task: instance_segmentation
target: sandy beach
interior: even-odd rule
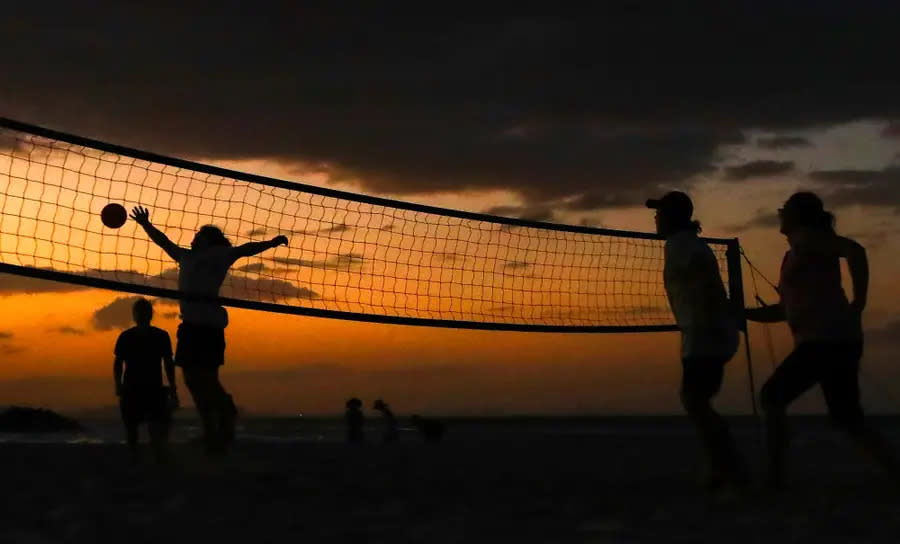
[[[789,490],[779,497],[757,494],[739,502],[724,504],[713,502],[696,487],[696,446],[689,428],[679,419],[631,422],[626,418],[614,424],[593,421],[451,422],[446,441],[433,447],[419,442],[413,432],[401,433],[401,441],[391,445],[378,444],[377,429],[369,429],[370,442],[356,447],[342,443],[336,424],[280,440],[270,431],[277,422],[245,422],[241,441],[226,461],[210,464],[188,443],[174,444],[170,466],[129,465],[123,444],[0,443],[0,470],[5,497],[0,534],[1,542],[43,543],[68,542],[662,542],[895,542],[900,534],[900,490],[894,489],[834,432],[819,420],[800,423],[792,454],[795,473]],[[737,430],[744,449],[758,466],[759,450],[753,422],[742,421]],[[896,444],[897,420],[878,423],[889,429]]]

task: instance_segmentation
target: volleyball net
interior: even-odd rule
[[[553,224],[446,209],[346,192],[248,174],[127,148],[7,120],[0,121],[0,272],[167,298],[200,298],[177,290],[177,267],[132,220],[117,230],[104,227],[99,211],[108,203],[149,207],[152,222],[177,244],[187,248],[196,231],[205,224],[218,225],[234,245],[286,235],[290,244],[235,263],[215,300],[229,306],[283,313],[390,323],[505,330],[609,332],[675,330],[663,285],[663,241],[655,234]],[[737,240],[706,239],[715,253],[727,288],[742,298]]]

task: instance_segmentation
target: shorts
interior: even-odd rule
[[[177,329],[177,341],[175,357],[175,364],[182,367],[194,366],[215,368],[224,364],[225,338],[223,328],[206,326],[182,322]]]
[[[764,407],[773,408],[784,408],[805,392],[817,384],[821,386],[830,416],[836,423],[852,427],[861,425],[864,417],[861,403],[858,377],[859,365],[863,349],[862,341],[849,341],[847,342],[807,342],[799,344],[789,356],[782,362],[762,388],[760,395]]]
[[[731,357],[690,357],[682,360],[683,370],[681,388],[682,396],[688,396],[694,399],[711,399],[720,390],[724,375],[724,367]]]
[[[129,426],[145,423],[168,423],[171,418],[171,412],[168,405],[169,391],[167,387],[159,386],[125,391],[120,398],[120,410],[123,421]]]

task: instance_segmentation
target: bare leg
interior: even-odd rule
[[[711,488],[721,483],[742,484],[746,483],[746,476],[731,434],[725,421],[711,406],[709,399],[705,398],[693,398],[688,394],[682,394],[682,401],[687,413],[697,430],[701,440],[710,472],[707,484]]]
[[[191,394],[201,420],[205,448],[208,455],[216,455],[219,450],[219,436],[218,427],[219,421],[217,405],[219,405],[214,384],[211,384],[211,373],[205,369],[185,369],[184,374],[186,384]]]

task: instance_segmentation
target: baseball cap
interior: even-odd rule
[[[647,199],[646,206],[651,209],[655,209],[661,211],[669,216],[679,218],[690,219],[693,213],[693,205],[691,200],[686,193],[678,191],[672,191],[657,199]]]

